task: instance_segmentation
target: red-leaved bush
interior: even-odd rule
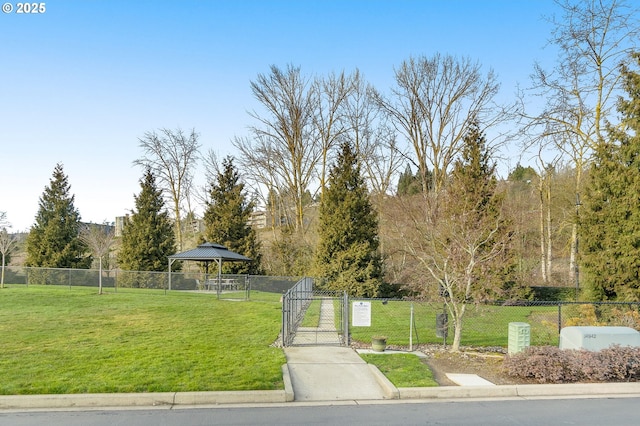
[[[517,354],[507,355],[504,362],[504,366],[508,375],[515,377],[532,380],[541,383],[554,383],[589,382],[603,382],[635,381],[640,379],[640,347],[622,347],[617,345],[597,352],[582,350],[562,350],[557,347],[551,346],[529,347],[524,351]]]

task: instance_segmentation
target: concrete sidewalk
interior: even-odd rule
[[[320,308],[319,323],[317,327],[299,327],[293,341],[294,346],[284,349],[295,402],[297,401],[377,400],[393,398],[396,394],[394,386],[380,373],[376,367],[368,364],[352,349],[340,346],[342,342],[335,328],[333,298],[323,299]]]
[[[296,347],[284,348],[295,401],[327,401],[350,400],[372,400],[391,399],[397,397],[397,390],[375,366],[366,363],[353,349],[342,347],[317,346],[319,347]]]

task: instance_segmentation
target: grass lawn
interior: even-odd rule
[[[216,300],[214,295],[171,292],[165,294],[146,290],[98,295],[96,288],[40,286],[10,286],[0,291],[0,394],[196,391],[253,390],[283,389],[281,366],[286,363],[282,350],[269,345],[277,339],[281,323],[280,294],[260,295],[261,302]]]
[[[416,355],[410,354],[359,354],[366,362],[374,365],[397,387],[434,387],[439,385],[434,379],[431,370],[426,364],[422,363]]]
[[[322,301],[319,299],[314,299],[310,304],[306,310],[304,317],[300,325],[302,327],[318,327],[320,319],[320,310]]]

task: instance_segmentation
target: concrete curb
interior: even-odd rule
[[[467,398],[498,398],[519,397],[523,398],[532,397],[561,397],[611,395],[640,395],[640,382],[632,383],[559,384],[539,385],[510,385],[488,386],[446,386],[423,388],[398,388],[399,399],[444,399]]]
[[[0,395],[0,409],[36,409],[118,407],[156,407],[165,406],[169,408],[175,406],[231,404],[278,403],[288,402],[287,397],[287,392],[282,390],[275,390],[271,391],[241,391],[195,392],[137,393],[91,394],[68,394],[62,395],[58,394],[40,395]]]
[[[375,365],[371,364],[367,364],[379,385],[381,386],[383,390],[385,395],[385,399],[400,399],[400,394],[398,390],[388,378],[383,374],[380,371]]]
[[[285,390],[285,402],[293,402],[295,397],[294,393],[288,364],[284,364],[282,367],[283,379]]]
[[[175,393],[117,393],[112,394],[66,394],[62,395],[58,394],[34,395],[4,395],[0,396],[0,409],[62,408],[85,407],[126,406],[130,407],[141,406],[160,406],[164,405],[169,406],[173,404]]]
[[[137,407],[165,407],[169,409],[176,406],[188,406],[230,404],[286,403],[294,400],[288,369],[284,364],[283,371],[285,390],[263,391],[180,392],[152,393],[95,394],[45,395],[0,395],[0,410],[19,409],[58,409],[81,408]],[[404,400],[422,400],[476,398],[528,398],[555,397],[640,396],[640,383],[553,384],[547,385],[455,386],[445,386],[425,388],[397,388],[373,365],[371,370],[379,381],[389,399]]]

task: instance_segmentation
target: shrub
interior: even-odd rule
[[[530,347],[518,354],[509,355],[505,358],[504,367],[508,375],[524,379],[529,379],[539,383],[568,383],[582,381],[634,381],[640,379],[640,347],[623,347],[615,345],[609,348],[596,352],[584,350],[562,350],[553,346]]]
[[[611,311],[610,315],[611,317],[611,325],[631,327],[631,328],[638,329],[640,328],[640,314],[637,309],[628,308],[626,309],[618,308],[614,307]]]
[[[565,321],[564,326],[603,326],[608,325],[604,322],[601,322],[595,307],[593,304],[583,304],[585,305],[571,306],[568,310],[571,316]]]
[[[613,307],[604,305],[596,306],[592,304],[584,304],[580,305],[569,306],[566,310],[566,319],[563,326],[625,326],[637,329],[640,328],[640,313],[637,306],[618,307]]]

